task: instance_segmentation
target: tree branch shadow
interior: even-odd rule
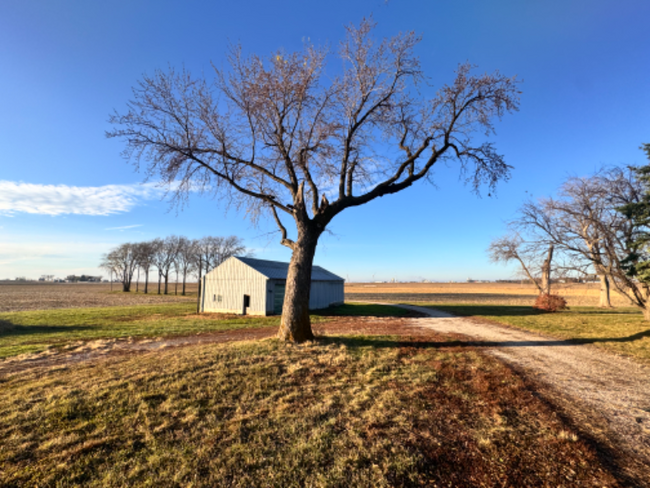
[[[57,334],[75,331],[87,330],[93,328],[90,326],[65,326],[43,325],[18,325],[5,320],[0,320],[0,337],[33,335],[42,334]]]
[[[320,336],[316,339],[322,342],[343,345],[350,348],[362,348],[366,347],[385,348],[414,347],[422,349],[433,348],[437,349],[454,347],[469,348],[496,348],[525,347],[560,347],[584,345],[607,342],[616,342],[621,343],[637,341],[650,336],[650,329],[624,337],[551,339],[532,340],[528,341],[484,341],[472,339],[463,340],[459,339],[451,339],[446,341],[414,340],[407,337],[401,338],[394,336],[371,336],[365,335],[353,336]]]

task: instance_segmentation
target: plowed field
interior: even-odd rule
[[[158,284],[150,284],[148,294],[142,293],[142,284],[139,293],[122,293],[120,284],[114,284],[111,291],[111,284],[97,283],[52,283],[30,282],[25,283],[5,282],[0,282],[0,312],[6,312],[68,308],[127,306],[145,304],[156,304],[187,300],[196,300],[196,284],[191,287],[194,296],[184,297],[180,295],[180,284],[178,294],[174,296],[174,285],[172,284],[169,290],[171,294],[156,294]]]
[[[380,301],[398,303],[422,302],[431,303],[457,303],[480,304],[519,305],[532,305],[538,293],[534,285],[511,283],[350,283],[345,285],[345,295],[346,301]],[[597,306],[599,299],[599,284],[560,284],[554,287],[553,292],[562,296],[567,300],[569,306]],[[630,305],[616,294],[612,293],[612,301],[615,306]]]

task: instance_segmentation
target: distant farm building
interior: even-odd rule
[[[201,289],[200,310],[206,312],[264,315],[281,314],[285,293],[286,281],[289,263],[280,262],[241,257],[231,257],[203,277]],[[344,279],[318,266],[313,266],[309,308],[314,309],[321,309],[344,302]]]

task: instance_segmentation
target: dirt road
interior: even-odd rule
[[[549,338],[530,332],[477,320],[455,317],[442,312],[422,307],[399,305],[407,308],[428,314],[430,318],[411,319],[411,326],[429,329],[437,332],[467,336],[458,342],[471,347],[476,347],[492,354],[542,383],[548,386],[551,395],[574,421],[589,425],[593,435],[600,441],[605,441],[616,448],[628,451],[638,462],[635,471],[648,470],[648,486],[650,486],[650,368],[625,358],[614,355],[590,345],[576,345],[564,340]]]

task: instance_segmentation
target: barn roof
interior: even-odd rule
[[[249,266],[270,279],[286,279],[288,271],[289,263],[256,259],[252,258],[235,256],[234,258]],[[312,281],[344,281],[344,279],[330,272],[319,266],[312,266]]]

